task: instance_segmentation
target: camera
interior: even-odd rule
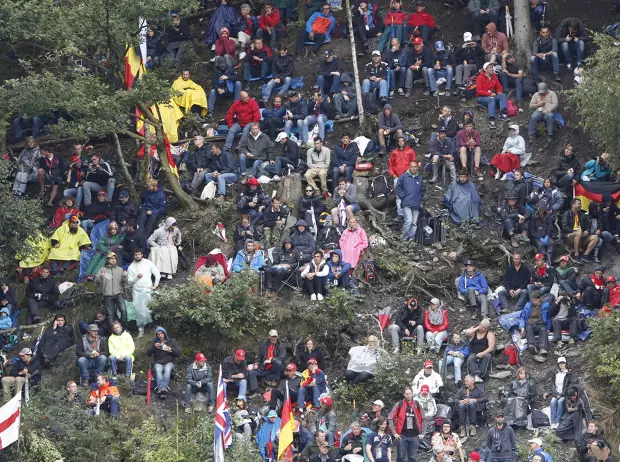
[[[393,61],[392,65],[392,69],[395,69],[400,67],[400,63],[398,58],[395,58]]]

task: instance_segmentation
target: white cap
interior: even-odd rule
[[[436,305],[440,305],[440,302],[438,298],[432,298],[430,302],[431,304]]]
[[[372,56],[381,56],[381,52],[379,50],[375,50],[372,52]]]
[[[463,34],[463,38],[464,42],[468,42],[472,41],[472,33],[470,32],[466,32]]]
[[[381,407],[384,407],[384,404],[382,400],[376,400],[371,404],[377,405]]]
[[[277,330],[273,329],[269,331],[269,337],[278,337],[278,333]]]
[[[286,132],[280,132],[277,136],[275,140],[275,142],[279,142],[283,139],[288,138],[288,136]]]
[[[537,444],[537,445],[542,447],[543,445],[543,441],[539,438],[535,438],[528,440],[528,443],[532,443]]]
[[[567,363],[566,357],[562,356],[558,358],[557,361],[558,365],[560,363]]]
[[[487,67],[493,64],[489,62],[486,62],[483,66],[483,70],[486,70]]]

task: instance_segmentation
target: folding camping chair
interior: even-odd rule
[[[289,276],[282,280],[280,287],[277,289],[276,293],[279,293],[282,288],[286,286],[292,290],[300,296],[303,290],[301,278],[301,271],[304,265],[302,265],[298,260],[297,264],[292,272]]]

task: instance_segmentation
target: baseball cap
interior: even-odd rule
[[[606,278],[606,282],[616,282],[616,277],[612,275]]]
[[[534,260],[543,260],[544,258],[543,254],[539,254],[541,253],[535,255]]]
[[[433,362],[431,360],[427,360],[423,363],[423,367],[426,368],[430,368],[428,367],[432,368],[433,366]]]
[[[290,363],[286,366],[286,370],[291,371],[296,371],[297,369],[296,365],[292,363]]]
[[[318,363],[316,359],[312,358],[310,358],[307,362],[308,365],[313,364],[318,365]]]
[[[543,94],[547,92],[548,88],[546,83],[542,82],[538,84],[538,92],[539,94]]]
[[[384,407],[384,404],[382,400],[376,400],[371,404],[377,405],[381,407]]]
[[[431,304],[435,305],[439,305],[440,303],[439,299],[437,298],[432,298],[430,302]]]
[[[415,45],[424,43],[423,42],[423,41],[421,37],[415,37],[413,41],[414,46]]]
[[[242,349],[237,349],[235,353],[235,357],[238,359],[243,360],[245,359],[246,355],[245,351]]]
[[[253,177],[249,179],[248,178],[247,185],[259,186],[260,185],[259,180]]]
[[[430,392],[430,388],[427,384],[421,386],[420,391],[422,393],[426,392],[426,393]]]
[[[442,133],[447,133],[447,128],[443,126],[437,129],[437,132]]]
[[[435,43],[435,47],[437,51],[441,51],[445,50],[445,47],[443,41],[436,41]]]
[[[276,142],[280,142],[283,139],[287,139],[288,137],[287,133],[285,132],[280,132],[277,136],[275,140]]]
[[[565,256],[560,257],[560,261],[569,261],[570,257],[567,255],[563,255]]]
[[[88,330],[91,331],[98,331],[99,328],[98,327],[96,324],[91,324],[88,326]]]
[[[19,352],[19,356],[30,355],[32,355],[32,352],[30,348],[24,348]]]
[[[76,155],[72,155],[74,156],[71,156],[71,163],[75,163],[79,161],[80,161],[80,156]]]
[[[119,194],[119,199],[121,199],[121,200],[126,198],[129,197],[129,192],[126,190],[121,190]]]
[[[97,194],[98,195],[104,195],[108,196],[107,195],[106,191],[102,189],[103,190],[99,190]]]
[[[269,331],[269,337],[278,337],[278,333],[277,330],[273,329]]]
[[[558,358],[557,361],[558,365],[560,363],[565,363],[567,362],[566,357],[562,356]]]
[[[463,264],[465,266],[474,266],[474,264],[472,260],[468,259],[469,260],[465,260]]]
[[[489,62],[486,62],[483,66],[483,70],[486,70],[487,67],[493,65]]]
[[[118,255],[115,252],[111,251],[112,252],[108,252],[107,257],[108,258],[115,257]]]
[[[277,414],[275,410],[270,410],[267,415],[268,418],[277,417]]]
[[[75,216],[71,216],[71,218],[69,220],[70,222],[79,223],[79,219],[78,217],[74,215]]]
[[[543,446],[543,441],[539,438],[534,438],[529,440],[528,439],[528,443],[532,443],[536,444],[540,446]]]
[[[497,417],[501,416],[502,417],[504,416],[504,412],[503,409],[499,409],[501,410],[496,411],[495,416]]]
[[[469,459],[470,459],[477,462],[481,461],[481,456],[478,452],[474,451],[473,451],[468,455]]]
[[[206,361],[207,359],[205,355],[201,352],[198,352],[195,357],[195,361]]]
[[[372,56],[381,56],[381,52],[379,50],[375,50],[372,52]]]
[[[463,34],[463,38],[464,42],[471,42],[473,37],[471,32],[466,32]]]
[[[324,54],[325,58],[327,58],[333,56],[334,56],[334,51],[331,49],[327,49],[329,50],[325,50]]]
[[[415,6],[420,6],[425,7],[425,2],[420,0],[418,0],[415,4]]]

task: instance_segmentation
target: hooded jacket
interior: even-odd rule
[[[379,129],[389,129],[393,132],[396,132],[398,130],[403,130],[403,126],[398,116],[394,113],[390,104],[386,104],[383,108],[383,111],[380,112],[378,116],[378,121]],[[390,110],[390,115],[386,117],[385,110]]]
[[[327,15],[321,12],[316,12],[307,20],[306,25],[306,32],[310,33],[313,32],[316,34],[324,34],[325,38],[324,43],[329,42],[331,38],[331,33],[336,23],[335,19],[331,13]]]
[[[351,268],[355,268],[359,262],[363,253],[368,248],[368,240],[366,232],[359,224],[354,230],[348,227],[344,230],[340,238],[340,248],[342,252],[344,260],[351,264]]]
[[[342,274],[346,273],[351,269],[351,265],[343,260],[342,253],[339,249],[330,251],[329,258],[326,262],[330,269],[328,276],[328,280],[334,280],[337,274]],[[334,254],[338,255],[339,260],[336,264],[332,260],[332,255]]]
[[[7,315],[5,316],[1,316],[0,314],[0,330],[4,330],[8,329],[12,327],[12,321],[10,317],[10,315],[9,308],[5,307],[0,310],[0,313],[4,313]]]
[[[163,224],[156,229],[149,238],[147,243],[149,247],[178,246],[181,244],[181,233],[178,227],[174,227],[171,232],[170,228],[176,224],[176,219],[172,217],[167,217]]]
[[[244,138],[242,140],[239,145],[239,153],[244,155],[250,152],[253,156],[251,160],[266,160],[269,158],[273,157],[273,153],[275,146],[273,142],[266,133],[260,132],[256,138],[250,133]]]
[[[236,117],[236,122],[243,128],[248,124],[252,122],[260,122],[260,113],[258,105],[255,99],[249,98],[247,102],[244,102],[240,99],[234,102],[230,107],[226,114],[225,119],[228,126],[231,127],[234,123]]]
[[[251,209],[259,210],[257,209],[261,206],[264,206],[266,208],[271,205],[271,200],[267,194],[263,190],[261,186],[257,186],[256,190],[252,191],[249,185],[246,185],[246,189],[239,199],[237,205],[239,211],[247,211]],[[249,205],[252,201],[257,203],[254,207],[250,207]]]
[[[291,237],[293,245],[294,250],[301,253],[308,254],[314,251],[316,247],[316,243],[315,239],[309,231],[306,221],[300,218],[295,225],[295,230]],[[303,232],[298,231],[298,226],[304,226],[306,227]]]
[[[418,210],[421,208],[424,199],[425,189],[423,179],[419,174],[413,175],[408,169],[404,174],[399,177],[396,187],[396,196],[401,199],[401,207],[409,207]]]
[[[506,153],[510,153],[521,156],[525,154],[525,141],[523,137],[519,135],[519,126],[515,124],[508,127],[515,130],[515,135],[513,136],[509,135],[505,141],[502,152]]]
[[[292,246],[290,250],[285,249],[285,243],[292,243],[292,239],[289,237],[284,240],[282,246],[274,252],[273,257],[273,265],[283,265],[296,266],[298,259],[298,253]]]
[[[96,279],[101,285],[103,296],[115,296],[123,292],[123,286],[127,284],[127,275],[123,268],[117,265],[112,266],[111,264],[107,263],[97,272]]]
[[[264,461],[271,460],[277,458],[276,448],[274,444],[278,436],[280,430],[281,422],[280,418],[278,418],[272,423],[268,417],[264,417],[264,422],[258,431],[256,438],[256,442]]]
[[[488,295],[488,284],[486,279],[484,275],[480,272],[476,271],[471,277],[465,273],[459,277],[458,288],[460,295],[466,295],[469,289],[473,289],[483,295]]]
[[[186,385],[196,386],[196,382],[200,381],[202,386],[203,383],[212,383],[213,379],[213,375],[211,366],[206,362],[205,362],[204,366],[200,367],[196,364],[196,360],[187,367],[186,374]]]
[[[153,364],[165,364],[174,362],[175,358],[180,357],[181,353],[179,348],[174,340],[170,339],[166,331],[163,327],[158,327],[154,330],[155,336],[153,345],[145,352],[148,357],[153,357]],[[157,337],[156,333],[161,330],[164,334],[166,339],[164,345],[170,347],[172,351],[164,351],[163,349],[155,347],[155,343],[160,343],[160,341]]]
[[[166,207],[167,197],[161,185],[158,185],[158,189],[156,191],[152,192],[147,189],[143,192],[142,197],[142,204],[140,205],[140,209],[146,211],[151,211],[152,213],[160,216],[166,214]]]
[[[134,359],[135,345],[133,339],[131,335],[127,330],[123,330],[120,335],[112,333],[108,339],[108,347],[110,356],[114,356],[119,359],[124,358],[128,356],[133,360]]]
[[[287,77],[292,77],[293,73],[294,63],[294,58],[290,55],[282,56],[278,54],[273,58],[272,71],[274,78],[278,78],[282,80]]]
[[[262,250],[255,250],[251,257],[249,264],[249,269],[257,273],[261,267],[265,266],[264,255]],[[233,271],[238,273],[247,268],[246,261],[247,256],[244,248],[237,253],[233,263]]]
[[[594,181],[610,181],[612,171],[609,165],[600,163],[595,159],[591,159],[585,163],[583,172],[581,176],[582,180],[587,179]]]
[[[497,31],[496,23],[490,22],[486,27],[487,32],[483,33],[481,44],[483,50],[487,53],[491,53],[492,49],[496,48],[500,54],[501,52],[509,50],[507,37],[504,33]],[[493,37],[490,33],[494,33]]]
[[[546,299],[540,301],[540,305],[541,317],[542,321],[547,327],[547,329],[551,331],[552,327],[550,318],[549,314],[550,308],[550,302]],[[532,312],[532,303],[531,301],[526,304],[522,310],[518,320],[520,329],[524,329],[527,324]]]
[[[345,205],[354,205],[358,204],[357,193],[357,189],[355,184],[347,181],[344,195],[341,198],[338,192],[340,188],[339,189],[339,185],[335,186],[333,197],[334,206],[339,205],[341,200],[344,200]]]
[[[355,143],[351,142],[347,145],[339,144],[336,145],[334,150],[333,165],[335,167],[339,167],[345,165],[350,167],[354,167],[357,162],[357,159],[360,155],[358,145]]]
[[[410,163],[416,161],[416,154],[412,147],[405,145],[404,149],[397,147],[391,152],[388,162],[388,171],[391,177],[400,177],[408,170]]]
[[[356,97],[356,89],[354,84],[353,86],[353,79],[348,71],[341,74],[341,84],[338,92],[342,95],[343,90],[349,98],[352,99]],[[345,82],[349,83],[349,85],[344,85]]]

